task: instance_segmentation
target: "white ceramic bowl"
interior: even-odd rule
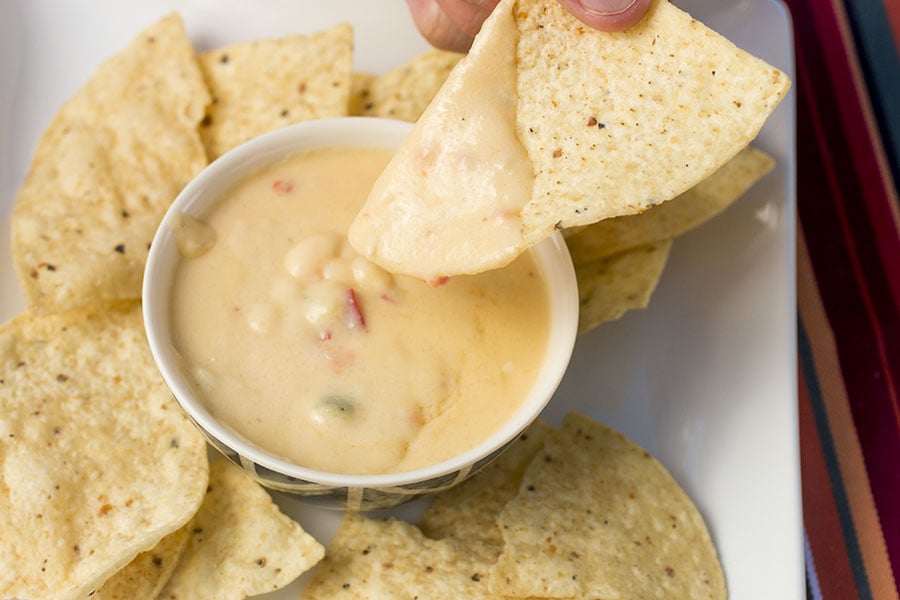
[[[170,326],[170,292],[175,268],[180,258],[170,224],[177,213],[203,217],[223,194],[245,176],[295,153],[326,147],[358,147],[397,148],[413,127],[406,122],[369,118],[341,118],[313,121],[283,128],[249,141],[216,160],[187,185],[173,203],[155,235],[148,258],[143,283],[143,315],[150,348],[163,377],[180,405],[217,450],[254,476],[262,485],[329,507],[364,510],[393,506],[421,495],[447,489],[469,477],[499,455],[541,412],[553,395],[568,366],[577,332],[578,296],[574,270],[564,241],[558,233],[531,250],[544,272],[550,289],[551,332],[546,355],[535,383],[514,414],[498,431],[475,447],[447,461],[413,471],[374,475],[352,475],[323,472],[299,466],[257,447],[215,419],[195,393],[172,345]]]

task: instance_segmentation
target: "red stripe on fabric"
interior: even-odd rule
[[[806,11],[801,20],[794,19],[800,45],[816,52],[809,64],[818,88],[829,86],[828,102],[816,95],[830,119],[829,126],[841,125],[845,137],[833,148],[842,150],[841,167],[852,166],[858,175],[854,187],[864,201],[869,214],[869,234],[878,241],[882,267],[889,283],[894,304],[900,304],[900,262],[893,259],[900,253],[900,223],[894,206],[896,199],[892,195],[893,187],[876,124],[863,78],[856,71],[857,57],[841,0],[814,3],[814,11],[803,2],[795,0],[790,4],[799,12],[801,8]],[[801,37],[800,33],[805,26],[819,31],[819,37],[826,42],[819,44],[814,35]]]
[[[859,598],[849,561],[828,473],[805,382],[801,376],[799,380],[799,415],[801,466],[801,475],[804,489],[803,500],[804,523],[813,556],[823,598],[838,598],[850,600]]]
[[[848,276],[861,290],[864,310],[868,311],[885,370],[886,380],[892,398],[894,417],[900,429],[900,400],[894,381],[900,380],[900,303],[891,300],[891,293],[885,286],[885,264],[900,264],[894,257],[900,256],[900,248],[885,263],[873,242],[872,222],[854,199],[859,197],[858,193],[867,174],[857,177],[854,170],[842,167],[852,161],[856,150],[848,145],[847,130],[836,126],[842,111],[836,96],[841,94],[830,83],[830,73],[822,60],[807,60],[807,52],[821,46],[832,49],[842,40],[832,12],[831,28],[819,32],[803,27],[824,19],[824,5],[819,3],[808,19],[795,19],[799,38],[805,42],[798,51],[801,117],[810,115],[811,135],[801,135],[800,156],[817,145],[820,149],[819,163],[813,171],[818,183],[819,171],[824,168],[829,186],[825,191],[839,214],[839,239],[844,239],[852,271]],[[824,196],[809,194],[801,173],[799,207],[803,210],[813,201],[818,209]],[[819,44],[817,33],[826,35],[827,44]],[[873,220],[883,224],[887,220],[883,216]],[[886,207],[888,199],[884,195],[881,200]],[[803,2],[793,2],[798,8]]]
[[[884,7],[890,23],[894,40],[895,48],[900,49],[900,0],[883,0]]]
[[[889,283],[894,306],[900,304],[900,262],[894,259],[900,255],[900,226],[891,193],[893,186],[876,122],[871,110],[871,103],[864,79],[859,72],[858,57],[842,0],[831,0],[832,11],[823,3],[813,12],[814,24],[819,33],[819,38],[827,41],[820,48],[819,60],[815,61],[821,68],[818,79],[824,84],[830,79],[834,102],[835,116],[839,115],[846,144],[843,154],[856,172],[856,188],[868,211],[868,235],[874,235],[881,260],[881,267]]]
[[[827,313],[840,349],[840,358],[854,419],[865,458],[873,493],[882,523],[895,577],[900,567],[900,515],[896,509],[900,502],[900,471],[897,467],[896,457],[900,456],[900,430],[893,410],[895,403],[886,374],[883,352],[879,352],[877,323],[871,322],[871,314],[866,312],[866,304],[849,257],[844,253],[847,249],[839,243],[843,234],[838,215],[824,209],[823,203],[835,202],[831,190],[827,189],[828,177],[801,178],[801,185],[808,189],[823,188],[815,194],[822,201],[815,216],[808,219],[817,223],[813,228],[803,222],[810,246],[816,248],[813,261]],[[801,155],[801,167],[811,172],[811,167]],[[802,129],[805,117],[798,121]]]
[[[859,250],[865,248],[854,235],[848,219],[855,217],[843,189],[854,184],[846,181],[854,175],[834,164],[841,140],[836,129],[826,130],[818,103],[827,103],[829,90],[823,86],[814,87],[812,73],[803,51],[798,56],[798,72],[801,89],[801,106],[806,109],[800,121],[810,126],[809,135],[801,137],[817,141],[818,167],[813,178],[805,178],[801,172],[801,201],[807,196],[808,186],[812,182],[826,184],[827,188],[814,195],[817,212],[824,208],[822,202],[829,197],[832,201],[831,206],[836,212],[836,227],[832,233],[837,234],[831,241],[843,241],[847,260],[847,271],[844,275],[859,293],[860,306],[842,306],[846,309],[864,309],[878,353],[877,358],[883,368],[884,382],[890,402],[891,413],[898,430],[900,430],[900,401],[892,373],[890,356],[885,350],[885,337],[879,326],[884,324],[874,306],[874,300],[867,285],[878,283],[874,277],[867,277],[864,265],[859,256]],[[842,301],[849,299],[846,288],[842,288],[831,298]],[[893,336],[888,336],[888,340],[900,340],[900,326]],[[844,309],[836,316],[847,318],[853,314]],[[896,312],[896,305],[890,304],[886,313]],[[839,249],[834,243],[819,247]],[[800,152],[800,159],[809,156],[809,152]],[[808,144],[803,147],[811,152],[814,148]],[[818,254],[813,251],[813,261],[817,262]],[[804,230],[810,232],[804,218]],[[817,276],[820,283],[828,280]],[[801,209],[806,207],[808,203],[802,202]],[[808,213],[802,210],[801,218]]]
[[[862,451],[840,367],[839,357],[832,330],[828,322],[814,277],[803,228],[798,228],[797,245],[797,296],[801,318],[819,391],[851,514],[860,552],[863,558],[872,600],[900,600],[868,476]],[[820,420],[817,420],[817,428],[822,436]],[[810,393],[810,402],[815,400]]]
[[[877,294],[877,308],[867,286],[884,289],[884,280],[878,278],[869,261],[860,262],[860,252],[871,254],[871,240],[864,237],[853,238],[848,219],[854,216],[857,233],[861,226],[845,191],[854,187],[852,169],[838,169],[834,161],[848,150],[839,127],[827,129],[823,126],[822,114],[830,114],[837,123],[838,115],[828,113],[827,108],[834,105],[833,92],[827,85],[828,77],[819,60],[807,61],[807,54],[821,46],[812,27],[813,17],[806,2],[799,0],[792,3],[797,10],[794,21],[800,43],[798,50],[799,107],[798,114],[799,139],[815,143],[801,144],[798,154],[799,200],[800,216],[814,260],[814,266],[827,313],[840,349],[841,364],[873,491],[895,574],[900,570],[900,514],[895,508],[900,505],[900,471],[895,462],[900,453],[900,422],[898,418],[897,395],[891,378],[898,373],[896,361],[900,353],[887,354],[886,345],[895,346],[900,337],[896,323],[896,304],[884,302],[884,294]],[[826,112],[820,114],[816,102],[822,104]],[[828,45],[841,40],[827,38]]]

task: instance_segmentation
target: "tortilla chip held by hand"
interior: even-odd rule
[[[460,62],[377,183],[350,230],[350,241],[357,251],[392,271],[432,280],[442,276],[478,272],[503,266],[524,250],[558,230],[640,212],[683,193],[728,161],[753,139],[791,84],[783,73],[732,44],[665,0],[654,0],[644,20],[626,32],[606,33],[589,29],[553,0],[503,0],[485,23],[467,58]]]

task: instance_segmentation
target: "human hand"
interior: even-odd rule
[[[484,21],[500,0],[407,0],[413,18],[420,32],[433,45],[439,48],[463,52],[467,51]],[[621,31],[637,23],[646,13],[651,0],[558,0],[570,13],[590,27],[604,31]]]

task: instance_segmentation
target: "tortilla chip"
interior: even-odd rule
[[[611,217],[636,214],[682,193],[713,173],[753,140],[769,115],[790,87],[788,76],[737,47],[667,1],[654,0],[644,20],[624,33],[591,32],[554,0],[519,0],[518,91],[518,133],[536,169],[532,199],[522,214],[526,230],[544,238],[556,228],[588,224]]]
[[[186,600],[197,599],[238,600],[284,587],[321,560],[325,549],[294,521],[279,511],[269,495],[243,471],[223,458],[210,465],[209,488],[202,505],[190,525],[191,537],[187,548],[159,598],[163,600]]]
[[[455,540],[429,540],[414,526],[399,520],[371,520],[349,512],[345,517],[322,563],[317,567],[312,580],[301,595],[304,600],[329,600],[336,598],[367,600],[374,598],[495,598],[488,590],[487,573],[489,566],[479,555]]]
[[[350,92],[348,104],[348,116],[362,116],[369,96],[372,83],[377,77],[372,74],[361,72],[351,72],[351,79]]]
[[[774,160],[763,151],[748,146],[709,177],[676,198],[661,205],[655,206],[640,214],[607,219],[587,226],[566,230],[564,234],[568,248],[576,265],[593,261],[640,245],[668,240],[700,225],[720,213],[744,193],[757,181],[774,168]]]
[[[91,600],[154,600],[163,588],[173,572],[181,555],[186,548],[189,538],[189,528],[185,526],[163,538],[156,547],[139,555],[131,562],[105,582],[99,590],[91,596]]]
[[[431,49],[372,81],[362,105],[361,115],[397,119],[412,122],[417,121],[447,78],[450,72],[464,55],[458,53],[435,49]]]
[[[468,480],[436,496],[421,521],[420,527],[424,534],[433,539],[453,538],[473,548],[483,548],[489,551],[488,558],[495,559],[500,552],[503,541],[495,520],[507,502],[515,496],[526,468],[533,457],[543,445],[543,441],[552,429],[545,421],[537,420],[521,435],[519,439],[498,458]]]
[[[604,322],[618,319],[629,310],[646,308],[664,269],[670,252],[672,241],[666,240],[640,246],[617,254],[575,266],[579,292],[579,333],[584,333]]]
[[[548,436],[542,449],[528,467],[519,494],[505,506],[498,520],[506,546],[489,576],[491,592],[518,597],[589,598],[651,598],[707,599],[727,597],[724,579],[710,535],[696,507],[665,469],[650,454],[620,434],[584,416],[572,413],[565,418],[562,427]]]
[[[2,480],[0,487],[0,597],[83,598],[136,557],[185,524],[201,505],[208,474],[205,440],[178,407],[158,373],[145,339],[139,303],[128,303],[40,318],[24,314],[0,326],[0,456]]]
[[[308,35],[297,35],[280,39],[262,40],[236,44],[201,54],[200,64],[213,98],[200,132],[211,160],[251,138],[284,126],[313,119],[346,116],[350,95],[353,30],[348,24],[341,24],[326,30]]]
[[[391,271],[423,278],[480,272],[505,265],[521,252],[559,230],[643,211],[679,195],[709,176],[751,142],[789,87],[789,79],[780,71],[747,53],[664,0],[654,0],[644,20],[626,32],[608,33],[587,28],[555,0],[503,0],[484,24],[467,59],[454,71],[373,189],[350,230],[350,240],[356,250]],[[533,176],[510,176],[511,170],[520,171],[520,149]],[[514,77],[508,77],[509,63],[503,49],[513,51]],[[516,100],[511,112],[505,106],[505,86]],[[506,132],[508,112],[514,116],[514,128]],[[495,79],[483,85],[484,73],[492,74]]]
[[[29,310],[41,314],[59,312],[96,301],[140,298],[142,275],[149,246],[162,215],[183,186],[207,164],[197,128],[209,99],[193,50],[178,15],[170,15],[143,31],[124,51],[104,62],[82,88],[60,109],[40,139],[28,175],[18,197],[12,217],[12,255]]]

